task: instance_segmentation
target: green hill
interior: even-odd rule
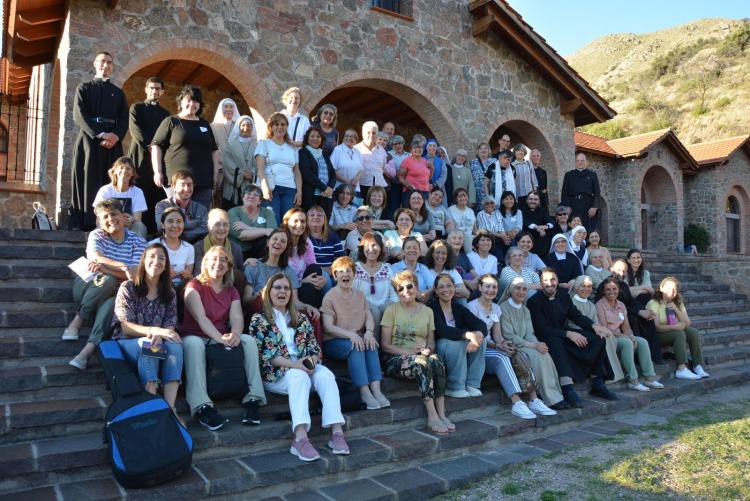
[[[673,127],[684,142],[691,143],[742,134],[750,132],[750,20],[704,19],[661,31],[643,34],[613,34],[597,39],[570,56],[567,60],[609,103],[619,113],[614,119],[603,124],[594,124],[581,129],[591,133],[613,138]]]

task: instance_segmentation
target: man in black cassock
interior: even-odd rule
[[[153,216],[155,205],[165,197],[165,191],[154,184],[154,172],[152,168],[149,147],[155,133],[162,121],[171,114],[158,103],[164,92],[164,82],[157,77],[150,77],[146,82],[145,90],[146,98],[143,102],[135,103],[130,107],[129,124],[129,130],[132,139],[128,155],[136,167],[138,177],[136,184],[144,193],[150,216],[145,218],[145,223],[150,234],[157,231]],[[162,165],[162,171],[166,179],[166,174]]]
[[[592,376],[591,395],[610,400],[617,400],[617,396],[605,386],[605,379],[607,375],[605,342],[605,338],[610,334],[604,326],[596,325],[573,305],[571,297],[566,292],[558,292],[558,279],[555,271],[550,268],[545,268],[539,272],[543,294],[536,294],[527,301],[535,333],[538,339],[546,344],[557,369],[564,398],[569,406],[579,408],[583,406],[580,398],[573,388],[573,380],[585,380],[588,376]],[[574,329],[567,326],[569,320],[581,328]]]
[[[113,68],[113,58],[108,52],[100,52],[95,56],[94,66],[96,73],[95,79],[80,84],[77,88],[74,102],[73,119],[80,129],[75,145],[72,170],[72,193],[71,228],[89,230],[95,228],[96,222],[92,204],[98,190],[110,181],[107,171],[119,157],[123,156],[121,141],[128,130],[128,105],[123,91],[109,81]]]
[[[540,199],[540,207],[544,209],[545,213],[549,213],[548,192],[548,179],[546,170],[541,165],[542,156],[540,151],[537,149],[533,149],[530,154],[530,159],[534,167],[535,174],[537,177],[538,185],[537,189]]]
[[[576,168],[565,173],[561,194],[561,204],[570,207],[572,211],[571,216],[576,215],[581,216],[581,222],[588,232],[596,230],[598,226],[598,210],[600,203],[600,188],[598,178],[595,172],[588,168],[586,154],[580,153],[576,157]]]
[[[540,193],[536,190],[529,193],[526,200],[527,208],[523,210],[523,218],[524,230],[532,234],[534,243],[532,251],[543,259],[549,253],[551,233],[554,225],[554,221],[550,216],[547,211],[540,206]]]

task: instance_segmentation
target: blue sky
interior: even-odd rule
[[[739,19],[750,17],[750,2],[745,0],[575,0],[508,0],[509,4],[541,35],[563,56],[568,56],[591,41],[603,35],[626,32],[639,33],[655,31],[703,18],[726,18]]]

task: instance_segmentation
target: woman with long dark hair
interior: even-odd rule
[[[324,208],[327,218],[331,215],[333,199],[333,192],[336,181],[336,174],[328,154],[322,149],[324,134],[322,130],[315,125],[308,129],[303,138],[302,147],[299,151],[299,169],[303,181],[301,207],[307,210],[314,205],[318,205]]]
[[[163,386],[165,399],[176,414],[175,403],[182,372],[183,354],[180,335],[176,331],[177,321],[176,294],[172,286],[169,256],[165,247],[159,243],[151,243],[142,255],[134,277],[121,284],[116,297],[112,325],[113,331],[112,338],[117,340],[128,362],[137,368],[139,378],[146,391],[156,395],[159,382]],[[143,346],[166,352],[166,357],[162,359],[143,355]]]

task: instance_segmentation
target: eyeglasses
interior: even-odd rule
[[[558,211],[557,216],[565,216],[568,214],[564,212],[559,212]]]
[[[372,220],[372,217],[368,215],[364,215],[366,216],[360,216],[356,218],[356,221],[359,222],[368,221]]]
[[[273,288],[272,289],[276,291],[289,291],[292,289],[288,286],[284,285],[275,285],[271,287]]]
[[[408,290],[412,290],[414,288],[414,284],[410,283],[409,283],[402,285],[397,288],[397,292],[400,293],[404,291],[404,289]]]

